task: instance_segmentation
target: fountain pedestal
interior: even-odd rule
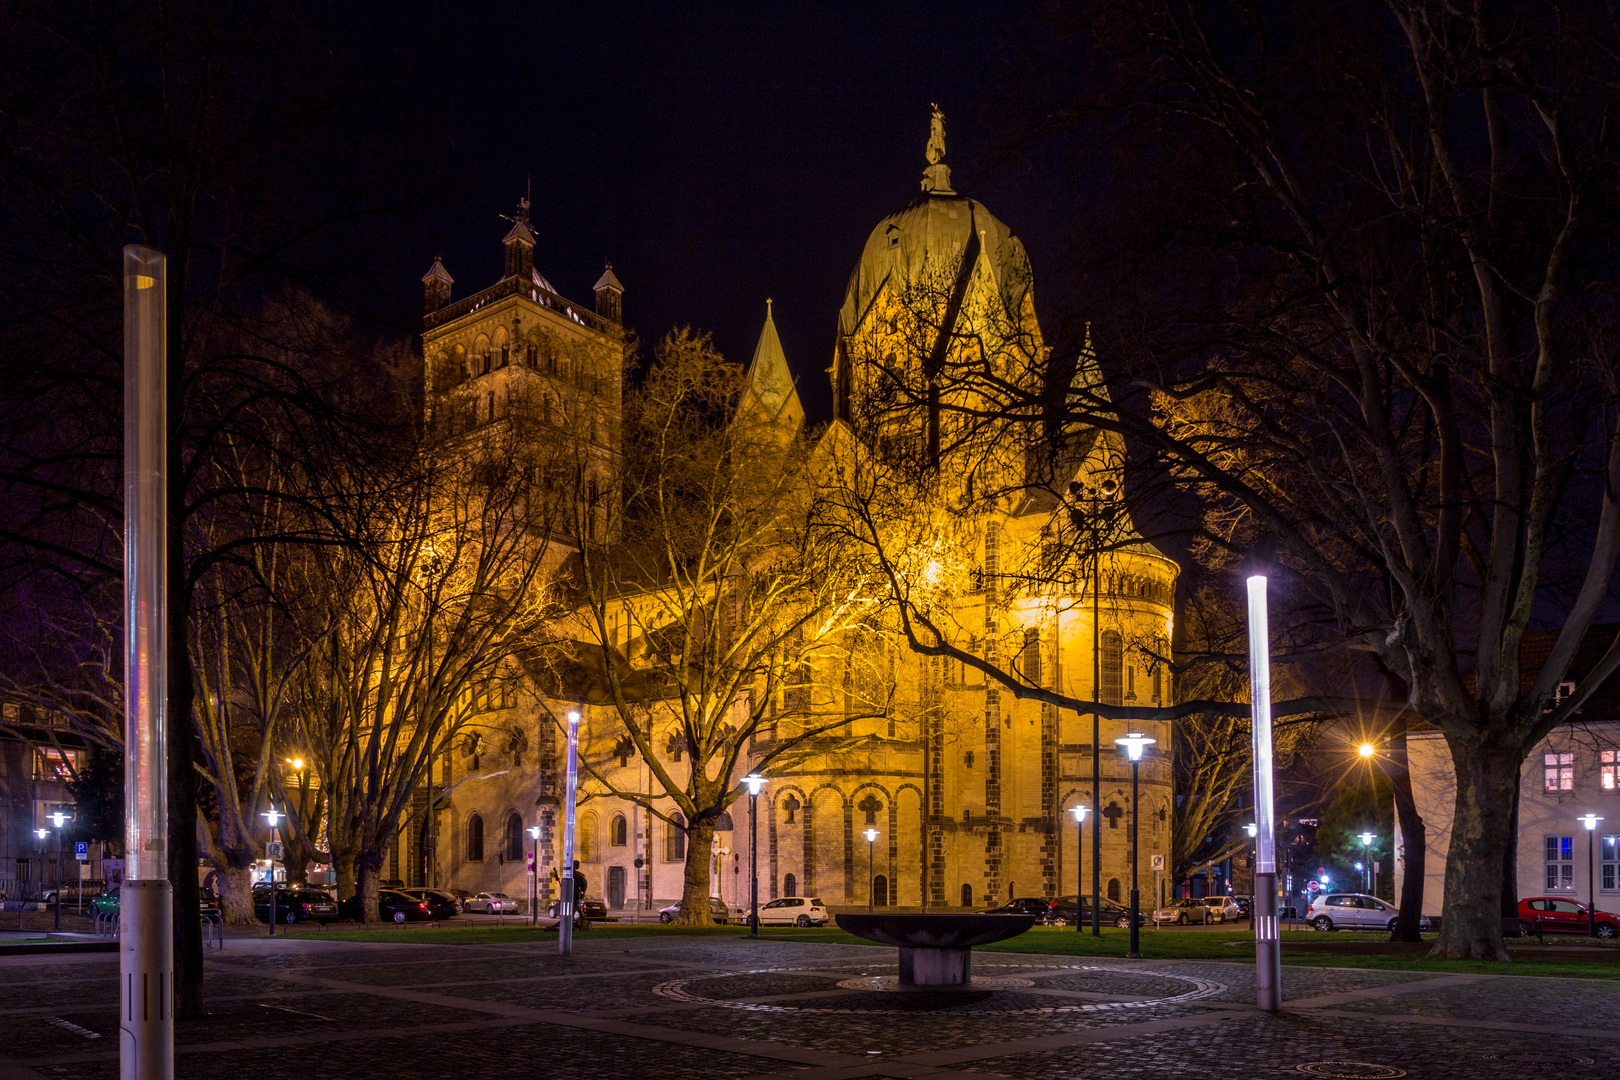
[[[966,987],[971,985],[971,947],[1016,937],[1034,925],[1033,915],[957,914],[837,914],[837,926],[856,937],[899,947],[899,985],[906,987]]]

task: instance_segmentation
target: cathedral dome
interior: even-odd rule
[[[950,169],[941,161],[944,155],[942,117],[936,115],[934,138],[929,143],[929,167],[925,170],[921,195],[907,207],[882,219],[871,233],[847,287],[839,322],[840,334],[848,336],[857,329],[886,284],[897,292],[904,288],[953,288],[962,270],[974,267],[982,251],[1009,310],[1018,311],[1030,286],[1030,267],[1024,247],[1008,227],[978,201],[958,194],[950,186]]]

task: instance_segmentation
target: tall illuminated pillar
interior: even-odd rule
[[[1247,578],[1251,690],[1254,810],[1256,831],[1253,910],[1257,971],[1257,1005],[1263,1011],[1279,1011],[1281,996],[1280,950],[1276,879],[1271,699],[1269,661],[1269,632],[1266,577],[1257,575]]]
[[[122,1080],[170,1080],[173,1075],[173,952],[172,887],[167,879],[166,732],[167,639],[166,586],[166,257],[160,252],[137,244],[124,247],[125,379],[125,741],[126,879],[122,887],[120,919],[120,1056]]]
[[[574,894],[575,813],[576,808],[579,711],[573,710],[568,713],[568,729],[563,834],[563,845],[558,933],[560,955],[570,955],[572,950],[572,936],[574,917],[578,899]]]

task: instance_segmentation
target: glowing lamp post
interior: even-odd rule
[[[1247,579],[1251,689],[1253,783],[1256,833],[1255,850],[1254,921],[1257,973],[1257,1003],[1260,1010],[1274,1012],[1280,1009],[1281,982],[1280,943],[1278,932],[1274,832],[1272,728],[1269,659],[1269,635],[1266,576],[1256,574]]]
[[[1132,732],[1115,740],[1117,744],[1123,747],[1131,764],[1132,777],[1131,852],[1130,935],[1128,957],[1140,957],[1140,922],[1138,878],[1139,847],[1138,843],[1139,825],[1139,766],[1145,746],[1153,744],[1157,741],[1140,733]],[[1094,901],[1094,909],[1101,906]]]
[[[750,937],[759,938],[758,905],[757,857],[757,798],[768,780],[756,774],[751,774],[743,779],[749,793],[750,849],[750,877]]]
[[[1594,814],[1588,813],[1579,819],[1588,832],[1589,846],[1589,936],[1596,938],[1597,932],[1595,917],[1596,911],[1596,902],[1593,841],[1598,823],[1605,819]]]
[[[58,809],[49,816],[56,830],[56,849],[55,872],[56,886],[54,896],[54,927],[58,932],[61,928],[61,893],[63,885],[62,860],[62,845],[61,830],[70,817]]]
[[[123,1080],[166,1080],[173,1076],[173,1016],[170,994],[146,997],[149,986],[173,987],[173,891],[167,877],[166,709],[168,620],[167,615],[167,311],[166,256],[153,248],[131,245],[123,249],[124,371],[124,702],[126,879],[121,889],[120,978],[120,1061]]]
[[[532,843],[531,864],[529,878],[530,893],[529,904],[531,911],[531,926],[537,926],[539,899],[539,881],[540,865],[538,857],[538,842],[541,832],[541,828],[538,824],[528,827],[527,831],[531,837]]]
[[[1364,870],[1365,883],[1370,893],[1372,891],[1370,845],[1376,839],[1373,833],[1364,831],[1356,837],[1362,842],[1364,853],[1363,866],[1357,867]]]
[[[269,864],[268,882],[270,899],[269,904],[269,936],[274,936],[276,921],[276,883],[274,875],[276,860],[274,856],[273,840],[267,844],[266,850]],[[273,834],[282,816],[273,806],[261,816],[266,819]]]
[[[869,852],[868,897],[869,914],[874,908],[874,879],[873,875],[874,863],[873,864],[875,841],[880,833],[877,829],[870,827],[864,830],[863,835],[868,842]]]
[[[576,808],[579,711],[574,709],[567,714],[568,726],[563,832],[563,849],[558,928],[560,955],[570,955],[572,950],[572,936],[575,899],[573,892],[574,880],[573,876]]]
[[[1251,932],[1254,926],[1254,910],[1256,889],[1251,884],[1251,902],[1249,906],[1249,919]],[[1255,823],[1249,823],[1244,826],[1245,833],[1252,841],[1257,837],[1258,827]],[[1251,866],[1255,857],[1251,848]]]
[[[1083,907],[1084,881],[1082,868],[1084,841],[1084,823],[1090,808],[1082,803],[1070,808],[1077,824],[1077,857],[1076,864],[1077,884],[1076,933],[1084,933]]]
[[[1365,760],[1369,760],[1375,756],[1376,752],[1376,748],[1371,742],[1364,742],[1359,745],[1358,750],[1359,756]]]

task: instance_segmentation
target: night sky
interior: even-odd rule
[[[380,58],[448,139],[453,158],[396,247],[419,254],[388,283],[397,310],[420,312],[420,276],[441,251],[460,297],[488,286],[500,276],[500,239],[531,175],[537,267],[564,296],[587,304],[606,257],[626,287],[625,320],[650,344],[677,323],[712,330],[721,352],[740,363],[750,357],[770,296],[781,336],[812,421],[829,417],[826,376],[843,289],[872,227],[917,195],[932,100],[945,109],[954,187],[983,201],[1027,242],[1041,289],[1043,261],[1053,256],[1036,223],[1056,217],[1027,170],[986,165],[995,51],[1020,31],[983,3],[935,2],[894,4],[578,5],[495,4],[414,11],[395,9],[363,30]]]

